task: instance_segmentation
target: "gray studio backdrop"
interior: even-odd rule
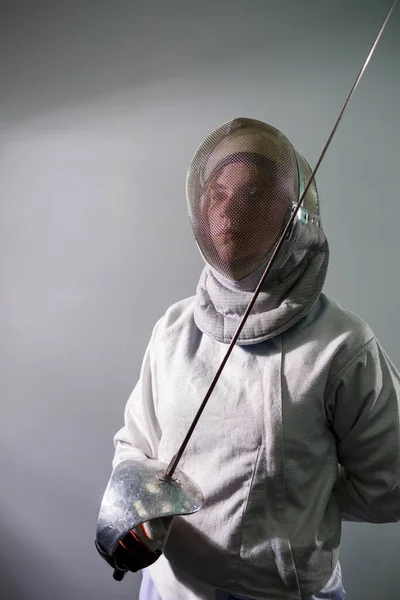
[[[237,115],[264,119],[284,131],[310,162],[314,164],[387,9],[387,0],[296,0],[110,1],[3,0],[0,5],[0,247],[1,401],[0,438],[1,491],[0,498],[0,600],[99,600],[136,598],[140,576],[130,576],[121,583],[113,582],[110,569],[96,554],[93,542],[98,508],[111,468],[113,434],[121,426],[125,402],[138,376],[142,355],[154,324],[172,302],[193,294],[202,265],[187,220],[184,193],[186,168],[198,144],[211,129]],[[326,290],[368,321],[396,364],[400,367],[399,268],[400,10],[398,6],[324,162],[318,179],[325,227],[331,243],[332,258]],[[344,527],[341,557],[349,600],[399,600],[399,525],[378,526],[351,524]]]

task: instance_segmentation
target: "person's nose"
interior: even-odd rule
[[[240,195],[234,190],[227,193],[220,207],[220,216],[226,218],[231,219],[235,218],[240,211],[242,202]]]

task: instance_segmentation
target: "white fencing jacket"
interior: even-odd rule
[[[400,521],[400,390],[399,375],[366,323],[320,291],[326,271],[328,246],[322,236],[314,248],[299,252],[299,238],[290,259],[282,266],[255,308],[254,317],[244,330],[239,344],[235,347],[178,467],[200,485],[206,501],[199,513],[175,518],[164,554],[149,570],[163,600],[214,600],[216,588],[257,600],[296,600],[310,597],[326,585],[338,561],[342,519],[379,523]],[[224,355],[247,298],[249,281],[236,289],[206,266],[196,296],[174,304],[156,325],[143,362],[140,378],[126,406],[124,427],[116,434],[114,466],[127,459],[159,460],[168,463],[180,445]]]

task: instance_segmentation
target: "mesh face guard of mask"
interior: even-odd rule
[[[219,127],[203,141],[192,160],[188,173],[186,189],[190,218],[197,243],[205,261],[229,279],[240,280],[263,264],[269,256],[280,236],[311,175],[311,170],[307,163],[294,149],[286,137],[274,127],[260,121],[239,117]],[[297,217],[306,224],[311,220],[315,223],[319,222],[318,194],[314,181],[308,190]]]

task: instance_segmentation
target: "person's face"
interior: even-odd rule
[[[267,255],[277,240],[282,229],[284,218],[287,213],[287,200],[276,198],[276,183],[263,178],[257,166],[243,162],[239,162],[226,165],[210,184],[209,192],[208,217],[210,236],[220,261],[240,270],[246,269],[250,263],[260,260]],[[275,200],[272,191],[271,186],[275,187]]]

